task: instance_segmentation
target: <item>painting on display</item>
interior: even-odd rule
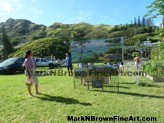
[[[70,49],[72,57],[72,62],[79,63],[77,62],[92,63],[105,61],[109,62],[122,60],[121,59],[121,51],[123,38],[107,38],[109,39],[104,39],[90,40],[76,41],[72,41],[71,44]]]

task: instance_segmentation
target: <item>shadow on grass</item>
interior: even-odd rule
[[[102,91],[100,92],[113,93],[121,94],[133,96],[144,97],[153,98],[164,99],[164,96],[159,96],[153,95],[143,94],[131,92],[121,92],[107,91]],[[99,90],[92,90],[95,91],[101,91]]]
[[[142,80],[138,85],[138,86],[147,87],[156,87],[161,88],[159,87],[164,87],[164,86],[156,84],[157,83],[153,83],[149,82],[151,83],[146,82],[142,82]],[[136,84],[137,86],[136,82],[130,83],[126,82],[122,82],[118,84],[122,85],[123,83],[123,85],[126,84]]]
[[[85,106],[92,106],[92,104],[91,103],[81,102],[76,99],[71,98],[67,98],[60,96],[53,96],[46,94],[41,93],[40,95],[44,95],[42,97],[40,96],[35,96],[35,97],[44,101],[53,101],[61,103],[70,104],[79,104]]]
[[[10,76],[13,75],[11,76],[18,75],[23,75],[25,73],[23,72],[16,72],[14,73],[0,73],[0,75],[6,76]]]
[[[107,86],[109,85],[104,85],[104,87],[113,88],[118,88],[118,86],[113,86],[111,85]],[[119,88],[130,89],[131,89],[131,87],[121,86],[119,86]],[[87,87],[89,86],[85,86],[83,87]],[[83,85],[78,85],[81,86]],[[90,84],[90,86],[91,86],[91,85]]]
[[[120,86],[119,87],[119,88],[130,89],[130,87]],[[113,87],[118,87],[116,86],[110,86]]]
[[[123,94],[133,96],[146,97],[151,98],[155,98],[164,99],[164,96],[159,96],[153,95],[143,94],[130,92],[118,92],[118,94]]]
[[[144,82],[140,82],[138,86],[147,87],[155,87],[159,88],[164,87],[164,86],[160,85],[159,85],[156,83],[152,83]]]
[[[121,82],[118,84],[136,84],[135,82],[129,83],[131,82],[127,83],[129,82]]]

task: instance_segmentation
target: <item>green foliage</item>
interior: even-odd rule
[[[40,32],[39,32],[33,36],[32,35],[32,40],[36,40],[41,38],[45,38],[46,36],[46,32],[44,31]]]
[[[153,47],[151,51],[151,59],[156,60],[164,60],[164,42],[160,42],[158,45]]]
[[[151,51],[151,59],[158,60],[159,58],[159,47],[153,47]]]
[[[164,75],[164,63],[163,65],[164,61],[164,60],[159,60],[161,61],[157,60],[159,61],[153,60],[146,62],[146,64],[144,64],[143,69],[145,71],[150,75],[152,76],[159,77],[163,77]]]
[[[160,38],[164,40],[164,28],[163,28],[159,30],[159,34]]]
[[[8,56],[8,55],[14,51],[14,49],[11,43],[10,42],[10,41],[7,34],[6,33],[4,27],[2,27],[2,38],[3,50],[3,54],[4,56],[2,57],[7,58]]]
[[[155,1],[151,3],[152,4],[146,7],[149,9],[149,10],[146,15],[147,15],[147,16],[152,14],[152,13],[156,12],[156,14],[152,17],[156,17],[160,15],[164,15],[164,4],[163,0],[155,0]]]
[[[145,34],[147,34],[142,36],[142,38],[137,38],[141,41],[140,42],[147,38],[147,36],[151,38],[152,37],[156,36],[158,34],[153,34],[158,28],[154,26],[138,25],[119,25],[113,26],[101,24],[99,25],[93,25],[85,23],[73,24],[69,24],[55,23],[51,26],[47,27],[43,25],[38,25],[31,22],[27,20],[19,19],[13,20],[15,19],[8,19],[5,23],[0,23],[0,30],[2,24],[5,26],[6,31],[7,31],[10,38],[14,45],[21,43],[22,43],[22,39],[27,41],[36,40],[42,38],[52,37],[53,38],[57,38],[68,41],[74,41],[92,39],[108,38],[126,36],[127,38],[125,42],[126,45],[136,45],[136,39],[133,37],[136,35]],[[145,17],[144,22],[146,19]]]
[[[4,26],[7,33],[11,40],[11,42],[15,42],[16,41],[14,40],[18,40],[16,42],[20,43],[22,43],[21,40],[22,36],[24,38],[22,39],[30,40],[34,38],[32,37],[37,37],[37,39],[40,38],[46,37],[46,32],[44,35],[43,33],[45,32],[46,28],[46,26],[42,25],[35,24],[27,20],[21,19],[11,19],[11,18],[6,21],[7,22],[0,23],[0,30],[2,29],[2,25]]]
[[[81,60],[81,62],[87,63],[92,62],[93,62],[93,63],[98,61],[97,56],[96,58],[93,54],[93,56],[91,56],[87,58]]]
[[[102,24],[98,25],[93,25],[85,23],[73,24],[69,24],[55,23],[51,26],[47,27],[43,25],[38,25],[31,22],[27,20],[19,19],[13,20],[15,19],[9,19],[5,22],[0,24],[0,30],[2,26],[2,24],[5,26],[6,31],[7,31],[13,45],[17,47],[21,47],[22,48],[18,48],[15,54],[17,55],[21,55],[24,51],[22,47],[24,47],[27,49],[32,47],[32,49],[36,49],[38,55],[45,54],[47,53],[43,53],[47,51],[43,51],[36,47],[43,47],[41,49],[46,48],[46,40],[45,42],[45,48],[41,43],[37,43],[37,46],[35,46],[36,44],[34,43],[34,47],[32,42],[35,42],[35,40],[37,40],[36,42],[45,40],[49,38],[53,38],[58,39],[59,42],[67,41],[69,45],[70,41],[78,41],[90,39],[94,39],[109,38],[126,36],[125,45],[135,45],[139,46],[140,43],[145,40],[149,37],[151,41],[152,40],[158,40],[158,34],[160,33],[156,33],[159,29],[155,26],[151,26],[143,25],[142,23],[146,24],[146,18],[144,18],[140,24],[141,25],[135,25],[131,24],[111,26]],[[18,46],[21,44],[26,42],[28,42],[29,43],[22,45],[24,46]],[[52,52],[47,52],[48,55],[51,55]],[[56,51],[60,52],[59,50]],[[1,36],[0,39],[1,41]],[[29,45],[31,44],[32,46]]]
[[[135,25],[121,25],[123,26],[119,25],[121,26],[116,26],[112,29],[110,30],[108,35],[110,36],[108,37],[120,37],[125,36],[128,38],[125,41],[125,45],[138,45],[143,41],[144,41],[149,37],[151,39],[157,35],[159,34],[154,33],[157,29],[158,31],[158,28],[154,26],[147,26],[139,25],[141,26]]]
[[[163,26],[164,29],[164,1],[162,0],[155,0],[155,1],[151,3],[152,4],[146,7],[149,9],[149,10],[146,15],[147,16],[153,16],[151,17],[156,18],[161,15],[163,16],[162,22]],[[151,14],[156,13],[153,15]]]
[[[138,56],[139,54],[139,52],[133,52],[132,55],[134,57]]]
[[[17,49],[15,53],[14,53],[9,56],[22,56],[26,51],[30,49],[31,50],[33,51],[35,57],[36,56],[50,56],[52,54],[59,58],[64,58],[65,56],[65,54],[68,50],[68,46],[63,43],[60,39],[56,38],[42,38],[44,39],[39,39],[34,41],[28,42],[28,43],[21,46]]]
[[[133,24],[131,20],[131,25],[134,26],[149,26],[150,27],[154,25],[153,20],[152,18],[148,18],[142,17],[142,18],[141,20],[139,15],[138,18],[138,22],[136,17],[135,16]]]

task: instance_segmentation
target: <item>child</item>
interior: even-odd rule
[[[119,68],[120,66],[120,71],[123,72],[124,72],[124,64],[125,63],[121,62]]]

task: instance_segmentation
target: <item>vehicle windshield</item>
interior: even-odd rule
[[[12,64],[17,61],[18,58],[10,58],[4,61],[0,64],[0,67],[5,66],[11,65]]]

